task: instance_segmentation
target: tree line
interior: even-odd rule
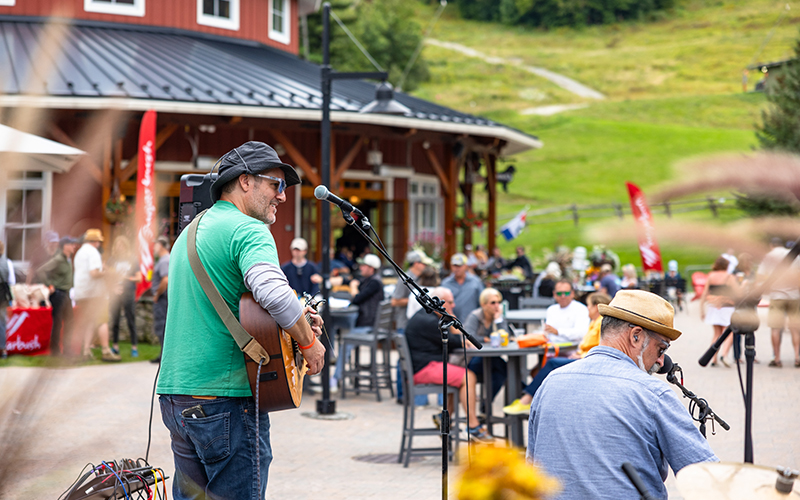
[[[467,0],[455,0],[463,18],[485,21],[501,22],[506,24],[548,28],[565,26],[576,27],[599,24],[607,24],[630,20],[651,20],[659,18],[664,11],[675,6],[678,0]]]

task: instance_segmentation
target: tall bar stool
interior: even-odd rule
[[[380,303],[375,324],[370,332],[364,333],[344,332],[342,336],[339,351],[339,356],[347,356],[348,347],[353,346],[350,359],[346,359],[342,374],[342,382],[341,397],[345,400],[347,389],[347,379],[351,380],[353,384],[352,390],[358,395],[362,392],[375,392],[377,401],[381,401],[380,389],[388,389],[392,398],[394,394],[391,377],[390,355],[393,312],[390,300],[385,300]],[[369,351],[369,361],[362,364],[360,357],[361,346],[367,347]],[[378,352],[382,353],[379,360]]]

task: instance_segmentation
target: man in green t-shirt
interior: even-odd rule
[[[173,244],[169,267],[168,307],[160,373],[157,387],[163,420],[170,432],[176,470],[173,482],[173,496],[177,499],[212,498],[264,498],[269,467],[272,457],[269,435],[270,428],[268,414],[257,412],[248,382],[243,354],[213,307],[193,273],[188,260],[186,231]],[[320,316],[312,315],[313,327],[302,317],[311,310],[301,306],[280,268],[276,246],[268,226],[276,221],[277,205],[286,201],[285,188],[301,183],[293,167],[281,162],[275,151],[266,144],[252,141],[233,149],[220,159],[219,176],[211,186],[212,206],[201,219],[197,231],[197,253],[209,275],[233,314],[238,318],[240,295],[250,290],[256,300],[299,345],[312,375],[320,372],[324,363],[324,348],[317,338],[322,332]]]

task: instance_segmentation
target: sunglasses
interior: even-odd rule
[[[501,303],[498,301],[492,301],[487,303],[487,304],[492,305],[496,305]]]
[[[564,297],[569,296],[571,295],[571,291],[562,291],[558,292],[555,292],[556,295],[560,297]]]
[[[285,180],[277,177],[260,174],[252,174],[252,175],[277,182],[278,184],[277,190],[278,194],[282,194],[287,188],[287,184]]]

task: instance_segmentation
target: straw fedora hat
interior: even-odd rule
[[[671,304],[656,294],[640,290],[619,290],[609,305],[601,304],[597,307],[601,316],[609,316],[623,320],[646,329],[662,334],[671,340],[676,340],[681,334],[680,330],[673,329],[674,309]]]
[[[84,241],[91,242],[103,242],[104,240],[100,229],[88,229],[84,236]]]

